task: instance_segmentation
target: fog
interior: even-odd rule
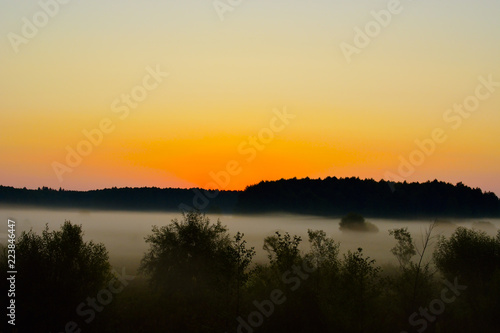
[[[66,219],[75,224],[82,224],[85,240],[104,244],[109,251],[110,261],[115,268],[125,267],[129,273],[136,271],[142,258],[148,247],[144,239],[151,231],[152,225],[163,226],[167,225],[175,218],[181,218],[181,213],[165,212],[138,212],[47,209],[27,209],[2,207],[0,211],[0,219],[3,224],[0,242],[6,244],[7,219],[15,220],[16,224],[16,233],[19,238],[22,232],[32,229],[40,235],[47,223],[50,230],[58,230]],[[376,232],[347,232],[339,230],[339,220],[312,216],[278,214],[268,215],[229,215],[207,214],[213,223],[220,219],[222,224],[227,226],[231,236],[239,231],[244,233],[249,246],[254,246],[257,254],[253,262],[265,262],[267,254],[262,248],[265,237],[271,235],[276,231],[285,232],[302,237],[302,250],[308,250],[307,229],[323,230],[340,244],[341,254],[361,247],[367,255],[375,259],[379,265],[396,262],[389,250],[395,245],[394,239],[389,235],[388,230],[407,226],[416,241],[417,247],[421,247],[421,237],[433,219],[401,220],[377,219],[367,217],[367,221],[375,225],[380,230]],[[479,228],[494,236],[500,227],[500,219],[441,219],[441,223],[434,229],[433,235],[450,235],[456,227],[462,226]],[[491,222],[477,224],[478,221]]]

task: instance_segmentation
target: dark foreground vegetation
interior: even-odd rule
[[[494,193],[484,192],[478,188],[473,189],[460,183],[454,185],[436,180],[423,183],[390,183],[383,180],[377,182],[372,179],[346,178],[328,177],[324,179],[293,179],[265,182],[250,186],[243,191],[209,191],[197,188],[191,189],[161,188],[116,188],[88,191],[67,191],[62,189],[56,190],[44,187],[37,190],[22,189],[0,186],[0,204],[9,205],[16,204],[49,207],[66,207],[88,209],[182,211],[198,210],[203,212],[256,213],[283,212],[340,217],[352,211],[373,217],[500,217],[500,200]]]
[[[459,227],[449,238],[435,237],[430,226],[423,238],[422,245],[416,247],[412,236],[405,228],[390,230],[395,242],[392,252],[398,262],[397,266],[381,268],[360,249],[339,255],[340,244],[320,230],[308,232],[309,251],[305,253],[299,251],[300,237],[278,232],[264,239],[264,248],[268,254],[268,263],[253,264],[254,249],[247,247],[243,234],[230,235],[220,222],[212,223],[206,215],[192,211],[164,227],[153,227],[152,232],[146,239],[149,249],[142,259],[139,275],[133,276],[123,268],[113,270],[108,263],[108,254],[103,245],[82,241],[82,227],[66,221],[58,232],[46,229],[41,236],[31,232],[21,234],[17,242],[16,328],[21,332],[331,332],[498,332],[500,307],[500,230],[495,238],[479,231]],[[431,241],[438,242],[431,259],[425,255]],[[7,271],[6,248],[0,260],[2,271]]]

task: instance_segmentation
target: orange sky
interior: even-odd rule
[[[388,0],[353,4],[343,1],[320,1],[310,4],[300,1],[248,1],[223,14],[223,22],[210,2],[103,3],[93,0],[64,5],[25,43],[12,47],[12,34],[23,37],[23,16],[31,20],[41,9],[37,3],[0,3],[0,48],[0,185],[34,188],[41,186],[71,189],[90,189],[115,186],[204,187],[239,189],[262,180],[332,176],[382,179],[389,174],[408,181],[440,180],[477,187],[500,194],[500,137],[497,130],[500,123],[500,67],[499,2],[457,2],[453,7],[429,1],[401,1],[400,13],[392,15],[390,23],[348,60],[340,45],[347,43],[356,47],[356,30],[375,20],[371,12],[387,10]],[[437,128],[446,139],[435,143],[432,153],[425,154],[414,141],[429,140]],[[67,160],[68,149],[83,152],[70,167]],[[411,164],[412,172],[401,173],[402,159]],[[286,121],[273,119],[285,109],[291,116]],[[453,111],[454,106],[466,103],[471,111]],[[94,144],[82,131],[94,132]]]

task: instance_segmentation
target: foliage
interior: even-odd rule
[[[397,258],[401,273],[389,279],[388,283],[395,289],[396,293],[393,297],[395,302],[400,304],[400,308],[402,312],[397,311],[402,317],[407,318],[414,310],[416,305],[425,302],[428,297],[432,297],[432,291],[433,273],[430,266],[430,261],[424,263],[424,256],[426,251],[429,247],[433,238],[432,232],[436,223],[432,223],[423,236],[421,248],[416,247],[410,233],[406,227],[397,229],[389,230],[389,234],[393,236],[397,242],[397,245],[391,249],[391,253]],[[418,253],[417,262],[413,262],[412,259]]]
[[[107,251],[103,244],[97,244],[83,241],[83,233],[81,225],[74,225],[66,220],[59,231],[49,231],[48,224],[40,236],[32,231],[22,233],[16,244],[16,268],[18,272],[16,282],[16,299],[18,315],[18,327],[24,331],[44,331],[62,329],[67,321],[72,320],[75,316],[75,310],[78,304],[90,296],[94,296],[111,278],[110,268]]]
[[[308,230],[309,247],[299,248],[302,244],[299,236],[278,232],[263,241],[269,258],[263,262],[253,263],[254,249],[248,248],[243,234],[230,235],[221,222],[211,223],[208,217],[198,212],[191,212],[163,227],[154,227],[146,240],[149,247],[141,263],[141,270],[144,274],[123,290],[123,294],[98,314],[93,332],[251,332],[248,328],[238,328],[240,320],[258,322],[252,332],[380,332],[419,331],[421,326],[410,327],[409,317],[426,309],[436,309],[443,295],[447,296],[443,311],[427,320],[427,332],[497,332],[500,288],[500,231],[493,237],[479,231],[459,227],[449,238],[441,237],[434,252],[434,261],[441,274],[433,274],[432,262],[426,262],[432,239],[432,225],[422,237],[422,245],[416,244],[407,228],[389,230],[396,243],[391,251],[400,265],[379,267],[373,258],[367,257],[361,248],[341,254],[340,244],[321,230]],[[21,294],[17,295],[19,323],[25,323],[22,332],[62,331],[67,321],[74,318],[76,305],[90,296],[95,297],[97,288],[102,287],[110,270],[103,245],[83,242],[81,226],[73,226],[67,221],[59,231],[50,232],[47,227],[40,237],[31,231],[22,235],[18,243],[18,289]],[[271,304],[271,294],[279,290],[283,302]],[[459,289],[458,295],[449,288],[456,280],[467,289]],[[3,250],[1,268],[6,270],[6,258]]]
[[[340,227],[339,229],[345,231],[361,231],[378,232],[378,228],[373,224],[369,222],[365,221],[365,219],[362,215],[355,213],[348,213],[347,215],[341,218]]]
[[[312,264],[317,268],[322,268],[327,267],[331,269],[338,269],[339,264],[339,259],[338,259],[340,244],[335,242],[332,238],[326,237],[326,233],[322,230],[314,231],[310,229],[308,231],[308,236],[311,250],[305,257],[308,262]]]
[[[244,234],[239,232],[238,231],[234,238],[232,248],[233,260],[236,265],[237,279],[239,284],[244,283],[248,280],[250,274],[249,273],[248,268],[250,265],[255,254],[255,250],[252,246],[249,250],[246,246],[247,242],[243,240]]]
[[[151,246],[141,261],[140,270],[149,280],[152,287],[158,294],[159,300],[158,307],[169,309],[170,320],[162,328],[174,330],[187,330],[189,323],[198,322],[206,324],[211,323],[214,327],[227,328],[220,323],[227,322],[227,317],[234,314],[234,308],[238,312],[240,290],[241,286],[248,278],[248,268],[255,253],[253,248],[247,249],[242,233],[238,233],[232,242],[226,228],[219,220],[213,225],[207,216],[197,211],[183,213],[183,220],[174,219],[169,225],[161,227],[153,226],[151,235],[146,237],[146,242]],[[216,316],[209,316],[205,308],[218,309]],[[185,307],[189,307],[191,311],[185,312]]]
[[[341,218],[340,226],[346,226],[350,224],[361,224],[365,223],[365,220],[363,216],[359,214],[351,212]]]
[[[358,248],[355,252],[348,251],[348,253],[344,255],[344,260],[342,264],[342,275],[345,281],[349,281],[358,285],[353,288],[354,289],[363,290],[369,286],[369,281],[376,277],[380,271],[380,267],[375,267],[375,261],[369,257],[364,257],[363,253],[362,248]]]
[[[234,242],[230,237],[225,226],[218,220],[215,224],[211,224],[210,220],[206,215],[199,212],[184,213],[181,221],[174,219],[169,225],[161,227],[153,226],[152,235],[146,236],[146,242],[150,244],[150,248],[141,261],[140,271],[149,276],[153,286],[168,294],[173,293],[186,293],[196,295],[195,290],[201,287],[209,287],[221,288],[225,287],[230,279],[236,277],[242,280],[247,278],[246,271],[255,253],[254,248],[248,249],[241,233],[236,234]]]
[[[245,212],[261,212],[282,211],[306,214],[334,216],[341,216],[347,212],[354,211],[366,216],[377,217],[400,217],[419,216],[446,217],[500,216],[500,199],[492,192],[483,192],[477,188],[473,189],[460,183],[455,185],[435,180],[422,183],[390,183],[383,180],[377,182],[373,179],[345,178],[328,177],[324,179],[283,179],[275,181],[264,181],[246,188],[238,197],[239,209]]]
[[[283,235],[278,231],[274,233],[276,235],[265,237],[263,249],[268,252],[268,257],[271,265],[276,267],[283,272],[284,271],[291,268],[293,264],[298,263],[301,259],[300,251],[298,247],[301,241],[301,237],[294,235],[292,239],[288,232]]]
[[[371,314],[375,311],[376,305],[376,299],[379,294],[380,288],[379,279],[380,267],[375,265],[375,260],[364,256],[362,248],[358,248],[357,251],[352,252],[349,250],[341,263],[340,284],[342,291],[339,296],[343,310],[342,309],[343,316],[338,318],[340,331],[362,331],[369,330],[374,324]]]
[[[467,287],[457,303],[457,311],[466,323],[470,321],[471,325],[462,325],[461,329],[476,330],[484,332],[498,331],[498,313],[500,309],[498,298],[500,291],[500,231],[496,237],[489,237],[485,232],[467,228],[458,227],[450,238],[441,237],[438,242],[434,257],[436,264],[446,279],[450,281],[458,280],[460,284]]]
[[[400,267],[405,268],[409,265],[411,259],[416,253],[415,246],[414,246],[412,237],[407,228],[401,228],[397,229],[389,230],[389,234],[395,238],[398,242],[396,246],[391,249],[391,254],[395,255],[400,265]]]
[[[34,190],[0,186],[0,203],[7,204],[41,205],[45,206],[91,208],[176,211],[180,205],[192,205],[203,211],[246,212],[254,213],[275,211],[330,216],[341,216],[347,212],[355,211],[369,217],[407,217],[414,216],[451,217],[500,217],[500,200],[494,193],[484,192],[478,188],[470,188],[461,183],[454,185],[436,180],[420,183],[376,181],[372,179],[326,177],[322,179],[298,178],[262,182],[248,187],[243,191],[220,191],[216,193],[204,189],[150,188],[113,188],[82,192],[78,191],[56,190],[44,187]],[[198,201],[198,206],[193,201],[193,190]]]
[[[492,277],[494,272],[500,269],[500,235],[496,239],[491,237],[482,231],[468,229],[463,227],[459,227],[450,238],[440,237],[434,257],[437,267],[449,278],[459,276],[468,283],[481,282],[486,282]]]

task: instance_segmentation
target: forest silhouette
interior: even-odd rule
[[[190,189],[168,188],[115,188],[87,191],[70,191],[62,189],[57,190],[44,187],[34,190],[0,186],[0,205],[26,205],[46,207],[74,207],[84,209],[158,211],[170,211],[177,212],[195,210],[212,213],[242,213],[247,214],[279,212],[341,217],[350,212],[354,212],[371,217],[432,217],[500,217],[500,199],[493,193],[471,188],[461,183],[455,185],[435,180],[422,183],[395,183],[370,179],[328,177],[324,179],[283,179],[276,181],[265,181],[249,186],[244,191],[218,191],[196,188]]]

